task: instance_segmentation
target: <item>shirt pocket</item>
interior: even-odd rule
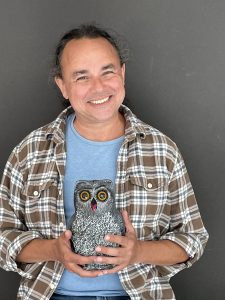
[[[23,190],[23,194],[25,198],[25,222],[28,230],[35,230],[41,233],[45,237],[50,237],[51,231],[52,223],[56,224],[56,215],[58,192],[58,187],[56,179],[48,179],[43,183],[36,181],[31,181],[26,183]]]
[[[139,176],[129,175],[127,183],[127,191],[126,193],[129,206],[128,210],[134,227],[135,227],[139,238],[148,240],[157,239],[168,229],[169,225],[169,214],[170,208],[168,204],[168,182],[166,178],[159,177],[155,177]]]

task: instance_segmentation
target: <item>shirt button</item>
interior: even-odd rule
[[[59,191],[59,195],[61,196],[62,195],[62,191],[60,189]]]
[[[54,289],[55,287],[55,285],[51,283],[50,285],[49,285],[51,289]]]
[[[60,222],[59,225],[60,227],[64,227],[64,223],[62,222]]]
[[[39,192],[38,191],[34,191],[33,194],[34,196],[38,196],[39,194]]]
[[[152,187],[152,183],[148,183],[147,186],[150,190]]]

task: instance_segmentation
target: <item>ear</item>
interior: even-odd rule
[[[122,74],[123,82],[125,85],[125,72],[126,66],[125,68],[125,63],[123,63],[123,65],[121,66]]]
[[[55,82],[58,87],[60,90],[64,98],[67,99],[69,98],[66,90],[65,84],[62,78],[58,77],[53,78],[55,79]]]

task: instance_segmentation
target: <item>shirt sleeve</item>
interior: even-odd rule
[[[22,264],[16,262],[16,257],[24,246],[32,240],[36,238],[43,238],[39,232],[28,230],[25,223],[25,202],[22,196],[23,182],[23,178],[18,161],[15,148],[7,162],[4,171],[0,187],[0,266],[7,271],[13,271],[19,273],[22,277],[32,278],[31,274],[23,270]]]
[[[169,191],[168,198],[170,205],[170,228],[168,232],[159,239],[164,240],[170,240],[178,244],[185,250],[189,257],[189,258],[186,262],[172,266],[161,267],[161,273],[173,276],[176,273],[182,269],[189,267],[202,256],[205,247],[208,239],[208,234],[203,224],[195,196],[183,159],[179,151],[177,153],[177,157],[169,183],[168,187]]]

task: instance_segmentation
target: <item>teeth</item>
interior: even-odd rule
[[[102,99],[91,101],[91,102],[95,104],[101,104],[109,100],[109,97],[107,97]]]

